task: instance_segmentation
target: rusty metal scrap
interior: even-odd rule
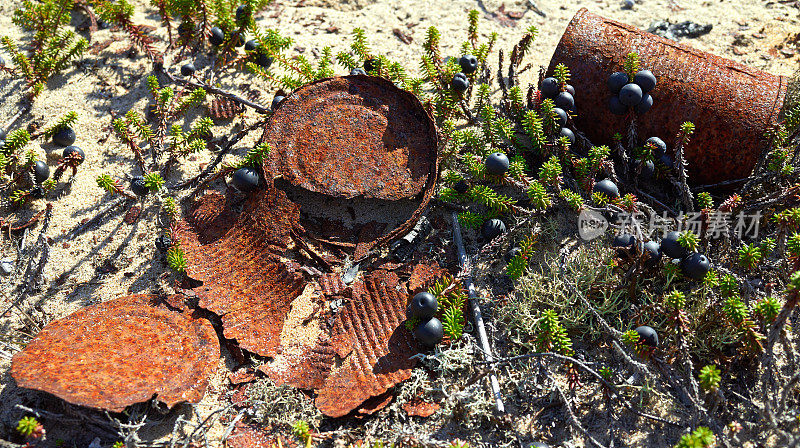
[[[257,193],[248,201],[244,211],[236,216],[228,209],[219,210],[225,205],[219,193],[209,194],[200,199],[188,222],[179,224],[175,232],[188,259],[187,276],[204,283],[193,290],[199,299],[199,306],[221,316],[225,338],[236,339],[241,348],[263,356],[275,357],[284,318],[294,299],[301,294],[306,284],[302,275],[290,268],[289,264],[277,257],[291,245],[293,231],[298,231],[299,209],[287,199],[285,193],[274,188],[268,188]]]
[[[684,121],[692,121],[697,129],[685,153],[688,160],[690,180],[697,183],[713,183],[748,176],[766,144],[765,133],[778,118],[786,96],[787,80],[643,31],[631,26],[590,13],[584,8],[577,13],[568,26],[551,59],[549,74],[559,62],[567,65],[571,73],[571,83],[577,92],[575,126],[595,142],[611,142],[614,133],[627,134],[626,117],[614,116],[608,109],[609,94],[606,81],[611,73],[622,70],[625,57],[629,52],[637,52],[644,68],[651,70],[659,80],[653,92],[654,106],[636,121],[640,143],[650,136],[657,136],[670,144]]]
[[[417,98],[413,94],[400,90],[390,81],[381,78],[362,76],[349,76],[322,80],[308,85],[296,91],[283,100],[265,129],[262,140],[268,142],[274,150],[265,162],[265,172],[277,177],[281,176],[293,184],[307,190],[335,197],[351,198],[359,196],[377,199],[396,200],[418,196],[425,190],[436,162],[436,128]]]
[[[334,323],[332,331],[331,344],[338,358],[342,360],[340,366],[334,368],[319,391],[314,404],[327,416],[338,417],[346,415],[372,397],[380,395],[395,385],[410,377],[411,369],[418,361],[411,357],[424,350],[403,324],[409,294],[395,273],[379,269],[365,275],[363,279],[356,281],[349,290],[349,301]]]
[[[171,406],[183,402],[197,402],[204,396],[208,383],[208,378],[216,369],[220,355],[219,340],[209,321],[194,314],[176,312],[158,304],[158,295],[132,295],[86,307],[62,319],[50,323],[21,351],[12,360],[11,374],[19,386],[49,393],[74,404],[121,413],[128,406],[150,400],[155,395],[157,400]]]

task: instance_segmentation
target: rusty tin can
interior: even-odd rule
[[[750,174],[761,152],[768,143],[764,133],[779,119],[787,89],[787,78],[772,75],[649,33],[628,25],[593,14],[583,8],[571,20],[551,59],[549,74],[559,62],[567,65],[571,73],[571,84],[577,89],[575,125],[596,144],[609,144],[615,132],[626,135],[628,118],[611,114],[607,104],[611,95],[607,86],[607,78],[611,73],[622,70],[624,59],[629,52],[637,52],[641,61],[640,68],[652,70],[658,81],[652,93],[655,105],[646,113],[636,118],[639,143],[652,136],[661,137],[673,149],[675,137],[682,123],[688,120],[696,125],[696,131],[686,151],[691,184],[705,184],[746,177]]]

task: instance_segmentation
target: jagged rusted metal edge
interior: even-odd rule
[[[688,160],[690,182],[706,184],[747,177],[767,143],[765,133],[778,118],[787,90],[787,79],[757,70],[735,62],[646,32],[631,26],[593,14],[582,8],[571,21],[553,54],[548,73],[559,63],[567,65],[572,75],[570,82],[577,91],[575,125],[594,142],[611,142],[615,132],[627,133],[627,117],[613,115],[608,108],[609,94],[606,78],[613,72],[622,70],[624,59],[629,52],[637,52],[644,68],[650,69],[659,80],[653,92],[654,106],[636,121],[640,143],[652,136],[661,137],[671,147],[683,121],[692,121],[697,129],[685,153]]]
[[[281,102],[265,127],[262,139],[272,146],[274,152],[264,161],[264,171],[276,177],[282,177],[294,185],[315,192],[334,197],[351,198],[359,196],[374,199],[397,200],[416,197],[424,191],[429,177],[435,172],[437,153],[437,134],[434,122],[414,95],[398,88],[390,81],[382,78],[358,75],[323,79],[306,85],[295,91]]]
[[[188,220],[177,225],[174,231],[187,257],[187,275],[204,283],[192,291],[199,297],[199,306],[220,316],[225,337],[237,340],[241,348],[263,356],[275,357],[284,320],[293,300],[303,292],[307,281],[287,263],[278,256],[292,245],[292,232],[300,230],[298,207],[287,199],[285,192],[269,187],[250,196],[242,213],[235,215],[225,204],[225,197],[218,193],[209,193],[199,199]]]
[[[155,395],[157,400],[171,407],[182,402],[198,402],[205,394],[209,376],[217,369],[220,353],[219,340],[210,322],[194,314],[175,312],[164,306],[156,306],[158,295],[132,295],[86,307],[62,319],[50,323],[22,350],[13,357],[11,371],[12,376],[20,387],[50,393],[72,404],[122,413],[127,406],[148,401]]]
[[[227,120],[232,118],[244,111],[244,106],[228,98],[216,98],[211,103],[208,109],[212,118],[216,120]]]
[[[371,397],[378,396],[409,377],[417,359],[412,357],[423,350],[403,324],[408,297],[408,293],[395,273],[377,269],[352,284],[349,301],[334,323],[330,344],[341,362],[332,371],[319,391],[315,403],[322,413],[331,417],[341,417],[358,408]]]

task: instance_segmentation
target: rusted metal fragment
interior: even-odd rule
[[[414,416],[426,418],[432,415],[442,407],[439,404],[426,401],[419,397],[417,397],[405,403],[400,407],[410,416]]]
[[[237,102],[227,98],[215,98],[209,107],[209,112],[211,117],[216,120],[227,120],[232,118],[244,111],[244,107]]]
[[[215,371],[220,354],[218,337],[209,321],[192,314],[175,312],[157,304],[159,297],[150,295],[132,295],[86,307],[64,318],[48,324],[12,361],[11,374],[19,386],[49,393],[73,404],[121,413],[128,406],[150,400],[153,396],[170,407],[182,402],[197,402],[204,396],[208,383],[208,377]]]
[[[268,434],[263,430],[254,427],[246,423],[238,422],[234,425],[234,429],[225,441],[226,448],[276,448],[279,446],[277,436],[273,436]],[[287,446],[285,442],[281,446]]]
[[[413,294],[428,288],[434,284],[437,279],[449,273],[446,269],[442,268],[434,261],[426,261],[413,265],[413,270],[408,282],[408,289]]]
[[[691,182],[706,184],[748,176],[766,143],[764,134],[778,118],[787,89],[787,80],[643,31],[628,25],[604,18],[581,9],[569,24],[551,60],[549,74],[559,62],[566,64],[571,71],[571,83],[577,91],[575,125],[597,144],[610,143],[615,132],[626,134],[627,118],[614,115],[608,109],[609,94],[606,78],[613,72],[622,70],[624,58],[630,52],[638,52],[643,68],[650,69],[659,80],[653,92],[654,106],[637,120],[637,132],[642,143],[647,137],[658,136],[671,145],[682,122],[693,121],[697,129],[686,151]]]
[[[200,201],[188,222],[179,223],[175,231],[186,254],[188,264],[187,275],[204,283],[193,290],[199,299],[199,306],[213,312],[221,317],[225,337],[237,340],[241,348],[263,356],[275,356],[284,320],[293,300],[301,294],[306,284],[302,276],[280,261],[278,255],[291,246],[292,233],[302,229],[299,225],[299,208],[287,199],[285,193],[273,187],[251,195],[242,213],[237,216],[226,210],[220,211],[220,196],[212,193],[206,201]]]
[[[395,200],[419,196],[426,188],[428,179],[435,171],[437,152],[437,135],[433,121],[413,94],[399,89],[391,82],[382,78],[366,76],[347,76],[320,80],[300,88],[283,100],[266,127],[261,140],[271,144],[273,151],[265,162],[264,171],[307,190],[336,197],[350,198],[361,196],[368,198]]]
[[[304,347],[298,352],[290,352],[278,354],[271,363],[263,365],[258,369],[267,374],[276,385],[290,385],[297,388],[310,390],[322,388],[335,362],[335,354],[331,346],[326,341],[327,337],[310,347]]]
[[[355,415],[360,416],[368,416],[373,414],[388,406],[393,400],[395,395],[392,391],[388,391],[380,395],[370,398],[360,405],[355,411]]]
[[[385,224],[374,221],[372,221],[362,226],[359,232],[358,242],[355,248],[354,255],[354,259],[362,259],[367,255],[372,245],[372,242],[378,239],[381,235],[386,226]]]
[[[333,417],[341,417],[356,409],[370,398],[382,394],[392,387],[410,376],[410,370],[418,360],[412,356],[423,350],[403,324],[408,292],[400,283],[396,274],[382,270],[377,270],[365,275],[362,280],[356,280],[349,291],[349,300],[335,321],[332,331],[331,345],[341,362],[331,373],[318,393],[315,404],[324,414]]]

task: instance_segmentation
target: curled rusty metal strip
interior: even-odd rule
[[[691,120],[696,126],[696,131],[686,151],[691,181],[695,183],[712,183],[748,176],[766,144],[764,134],[778,119],[786,95],[787,83],[785,78],[756,70],[740,64],[643,31],[634,27],[590,13],[585,8],[580,10],[570,22],[551,59],[549,74],[559,62],[567,65],[572,73],[571,84],[577,89],[575,125],[597,144],[612,142],[614,132],[627,135],[627,118],[611,114],[608,107],[609,95],[606,80],[611,73],[621,70],[626,54],[638,52],[643,67],[652,71],[659,80],[653,92],[654,105],[647,113],[637,118],[637,130],[641,143],[650,136],[658,136],[671,146],[682,122]]]
[[[181,313],[157,305],[158,295],[132,295],[86,307],[62,319],[50,323],[21,351],[12,360],[11,374],[20,387],[47,392],[73,404],[118,412],[133,404],[146,402],[153,397],[171,407],[182,402],[197,402],[204,396],[208,383],[208,377],[217,369],[220,353],[219,340],[210,322],[194,313]]]

